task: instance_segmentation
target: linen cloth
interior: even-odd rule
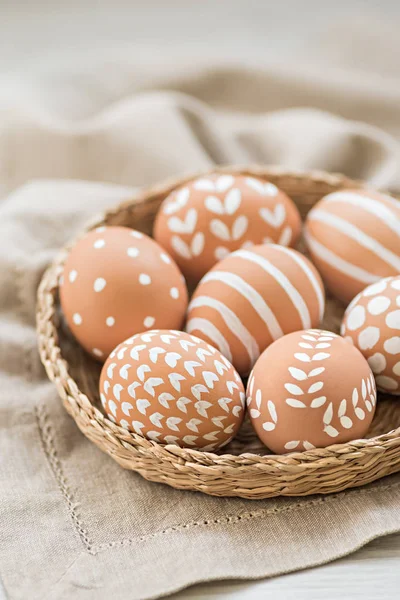
[[[390,72],[385,78],[376,73],[356,77],[337,69],[328,75],[317,68],[299,70],[244,64],[222,64],[192,59],[185,64],[165,61],[162,67],[147,60],[99,60],[53,88],[42,81],[38,86],[25,84],[2,96],[0,114],[0,182],[3,198],[0,209],[0,573],[8,597],[18,599],[155,598],[199,581],[271,576],[327,562],[351,552],[376,537],[400,530],[400,476],[393,476],[363,488],[329,496],[258,501],[209,497],[147,482],[138,475],[123,470],[85,438],[65,412],[52,384],[47,381],[38,357],[34,324],[36,290],[40,277],[60,246],[77,233],[93,214],[134,194],[134,188],[172,175],[226,163],[281,163],[291,167],[326,169],[365,179],[373,186],[400,188],[400,85]],[[111,94],[107,74],[113,81]]]

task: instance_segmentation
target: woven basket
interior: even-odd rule
[[[216,496],[235,496],[250,499],[260,499],[277,496],[290,496],[337,492],[348,488],[362,485],[400,470],[400,404],[398,399],[381,396],[368,438],[343,444],[280,456],[268,454],[268,450],[257,439],[249,422],[245,421],[238,436],[218,454],[169,445],[164,446],[131,433],[108,420],[101,410],[98,391],[98,383],[101,366],[89,357],[72,338],[65,327],[59,311],[58,296],[58,283],[69,248],[65,248],[45,273],[38,290],[37,327],[40,355],[50,380],[54,381],[66,409],[86,436],[124,468],[136,471],[148,480],[165,483],[175,488],[199,491]],[[346,187],[358,188],[361,184],[341,176],[317,172],[307,173],[289,172],[280,168],[249,167],[243,168],[235,167],[215,170],[257,176],[273,182],[293,199],[304,217],[312,206],[325,194]],[[192,178],[194,174],[143,190],[134,200],[112,208],[92,225],[123,225],[130,226],[149,234],[157,210],[161,202],[173,189]],[[338,331],[344,307],[328,296],[324,328]]]

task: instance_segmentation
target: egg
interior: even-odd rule
[[[324,310],[324,292],[322,282],[316,270],[306,257],[294,250],[277,245],[269,244],[236,251],[221,261],[202,279],[194,293],[188,309],[186,331],[193,334],[217,347],[232,363],[241,375],[247,375],[262,351],[275,340],[292,331],[319,326]]]
[[[124,227],[101,227],[87,233],[72,249],[65,263],[62,283],[60,287],[60,299],[65,318],[72,332],[81,345],[96,359],[104,360],[117,344],[133,334],[158,327],[167,328],[178,328],[182,326],[187,306],[188,296],[183,277],[174,261],[155,241],[140,232]]]
[[[248,380],[247,393],[247,404],[252,424],[261,441],[274,452],[279,454],[291,451],[301,451],[347,442],[365,435],[372,421],[376,404],[376,389],[373,375],[367,362],[358,350],[341,337],[329,331],[310,329],[289,334],[272,343],[259,358]]]
[[[312,260],[318,269],[332,294],[347,304],[364,288],[384,277],[397,275],[400,271],[400,202],[391,197],[377,192],[365,190],[345,190],[332,193],[320,200],[310,212],[306,220],[305,237]]]
[[[111,354],[103,366],[100,381],[100,396],[102,404],[109,418],[126,429],[157,442],[207,450],[214,450],[227,444],[235,435],[244,419],[245,395],[241,379],[230,363],[213,347],[196,337],[180,331],[156,330],[136,335],[121,343]]]
[[[154,237],[175,259],[188,281],[195,284],[216,263],[238,248],[247,248],[255,244],[273,242],[288,246],[294,246],[299,238],[301,227],[300,215],[293,201],[273,184],[255,177],[227,174],[212,174],[189,182],[175,190],[165,199],[160,208],[155,222]]]
[[[345,312],[340,332],[359,349],[368,362],[374,374],[377,386],[381,391],[396,395],[400,395],[400,275],[393,277],[385,278],[376,283],[369,286],[356,296]]]

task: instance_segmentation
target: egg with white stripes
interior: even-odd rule
[[[157,214],[154,229],[154,238],[167,249],[191,284],[197,284],[201,278],[213,265],[233,251],[240,248],[248,248],[255,244],[268,243],[278,243],[285,246],[295,246],[301,232],[301,221],[298,209],[292,200],[274,184],[257,177],[227,173],[223,174],[210,174],[188,182],[175,190],[165,198]]]
[[[280,454],[326,447],[333,444],[343,443],[366,436],[373,418],[376,405],[376,389],[373,374],[366,360],[358,350],[341,337],[329,331],[313,329],[292,333],[281,338],[269,346],[259,358],[249,378],[246,393],[248,410],[252,424],[258,436],[265,445],[274,452]]]
[[[117,346],[110,355],[103,367],[100,380],[100,399],[109,419],[130,431],[156,442],[209,451],[213,451],[227,444],[236,434],[243,420],[245,405],[244,387],[239,375],[226,358],[215,348],[196,337],[181,331],[171,330],[154,330],[133,336]]]
[[[393,277],[385,278],[367,287],[355,297],[347,309],[344,316],[341,329],[341,334],[358,348],[367,360],[375,376],[377,386],[381,391],[400,396],[400,275]]]
[[[203,278],[196,289],[189,305],[186,326],[186,331],[195,335],[218,348],[232,363],[241,375],[247,376],[262,351],[275,340],[292,331],[318,326],[324,313],[324,291],[321,279],[315,268],[306,257],[295,250],[272,244],[266,244],[234,252],[214,266]]]
[[[362,289],[384,277],[400,274],[400,202],[392,197],[371,190],[343,190],[329,194],[320,200],[310,212],[306,221],[305,238],[312,259],[322,276],[327,286],[334,296],[346,303],[350,302]]]

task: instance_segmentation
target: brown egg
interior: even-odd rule
[[[347,309],[342,323],[341,334],[354,344],[367,360],[375,376],[377,387],[384,392],[399,395],[400,391],[400,275],[383,279],[376,283],[369,286],[356,296]]]
[[[324,311],[324,293],[321,280],[315,268],[303,255],[294,250],[272,244],[268,244],[234,252],[216,265],[202,280],[198,286],[189,305],[186,330],[217,347],[232,363],[241,375],[247,375],[262,351],[275,340],[289,332],[319,325]]]
[[[154,238],[170,252],[190,283],[197,283],[212,266],[231,252],[240,248],[248,248],[255,244],[271,242],[293,247],[299,238],[301,227],[300,215],[295,205],[287,195],[273,184],[254,177],[227,174],[221,175],[215,174],[196,179],[177,189],[164,200],[157,215],[154,231]]]
[[[305,232],[306,241],[313,261],[333,295],[347,303],[366,286],[377,281],[383,277],[397,275],[400,271],[400,203],[390,196],[367,190],[348,190],[333,193],[326,196],[316,204],[307,217]]]
[[[165,328],[181,328],[188,302],[187,290],[182,275],[171,257],[153,240],[140,232],[124,227],[101,227],[90,232],[75,245],[66,260],[60,294],[61,305],[67,322],[73,334],[83,347],[97,359],[104,360],[116,345],[131,335],[159,326]]]
[[[245,397],[243,385],[239,376],[230,363],[216,349],[197,338],[180,331],[157,330],[136,335],[122,343],[113,351],[103,366],[100,382],[100,395],[103,406],[110,419],[133,432],[158,442],[213,451],[228,443],[234,436],[242,423],[245,405]]]
[[[259,358],[249,378],[247,389],[247,404],[253,426],[261,441],[277,454],[293,451],[301,451],[362,438],[368,430],[374,414],[376,403],[376,392],[374,378],[368,364],[359,351],[342,338],[328,331],[318,330],[308,330],[291,333],[273,343]]]

